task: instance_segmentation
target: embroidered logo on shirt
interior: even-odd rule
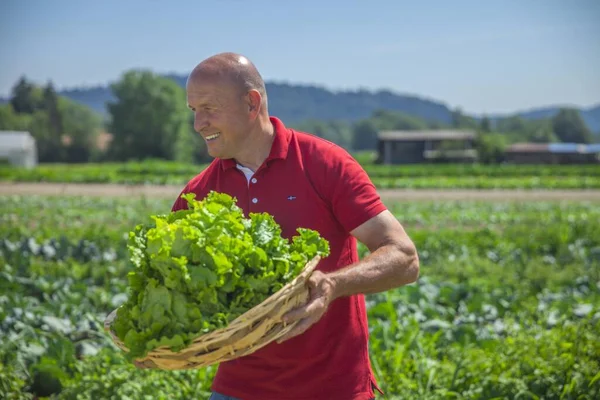
[[[296,196],[290,196],[286,198],[291,201],[291,200],[295,200],[296,198]]]

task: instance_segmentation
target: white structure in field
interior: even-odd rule
[[[24,131],[0,131],[0,161],[7,160],[9,164],[19,167],[32,168],[38,165],[38,158],[36,142],[32,135],[28,132]]]

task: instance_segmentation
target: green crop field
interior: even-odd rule
[[[600,204],[583,202],[481,203],[461,201],[388,204],[417,244],[421,260],[421,277],[417,283],[385,293],[367,296],[370,330],[370,355],[375,374],[388,399],[589,399],[600,398]],[[149,214],[167,212],[173,199],[115,199],[111,198],[2,196],[0,200],[0,344],[0,399],[32,399],[50,395],[60,399],[206,399],[214,367],[182,372],[139,370],[128,363],[102,330],[103,317],[126,299],[126,275],[130,268],[126,246],[126,234]]]
[[[382,189],[403,188],[453,188],[476,189],[600,189],[600,165],[469,165],[465,164],[437,165],[406,165],[398,166],[378,165],[360,158],[365,169],[377,187]],[[207,166],[160,161],[141,162],[93,164],[70,164],[42,165],[31,170],[4,166],[0,167],[0,181],[11,182],[45,182],[96,183],[177,185],[182,186]]]

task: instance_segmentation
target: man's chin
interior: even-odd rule
[[[208,148],[207,151],[208,155],[212,157],[213,158],[222,158],[221,156],[222,154],[220,152],[212,150],[212,152],[210,148]]]
[[[223,160],[232,159],[233,157],[224,153],[218,152],[214,152],[208,151],[208,155],[215,159],[217,158]]]

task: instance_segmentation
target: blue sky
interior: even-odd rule
[[[553,104],[571,104],[585,107],[600,103],[600,0],[483,0],[478,1],[324,0],[317,1],[231,0],[160,1],[156,0],[1,0],[0,5],[0,96],[6,96],[22,74],[40,84],[52,79],[57,89],[104,84],[117,79],[128,68],[147,68],[160,73],[187,73],[203,58],[222,51],[233,51],[245,54],[256,63],[265,80],[317,85],[332,89],[385,89],[437,100],[472,113],[508,112]]]

